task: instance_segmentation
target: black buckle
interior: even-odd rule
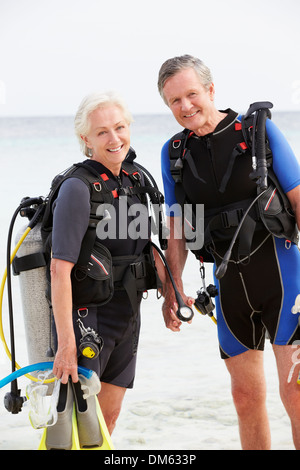
[[[136,279],[140,279],[145,277],[146,273],[145,266],[143,261],[141,261],[139,262],[130,264],[130,267],[133,274]]]
[[[237,209],[235,210],[222,212],[221,215],[222,224],[225,229],[238,226],[243,216],[243,209]]]
[[[121,196],[131,196],[133,194],[132,189],[131,187],[122,187],[117,190],[118,191],[118,195]]]

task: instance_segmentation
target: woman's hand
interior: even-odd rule
[[[75,340],[69,344],[59,345],[55,358],[53,368],[53,374],[64,384],[68,383],[69,376],[74,383],[78,382],[78,374],[77,351]]]

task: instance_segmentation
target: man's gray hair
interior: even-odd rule
[[[164,95],[163,90],[165,84],[168,79],[185,69],[191,68],[195,70],[195,71],[199,77],[200,81],[206,90],[208,90],[213,80],[213,78],[210,69],[205,65],[203,61],[193,56],[189,55],[184,55],[169,59],[163,63],[160,69],[158,79],[158,89],[161,96],[166,104],[168,105]]]

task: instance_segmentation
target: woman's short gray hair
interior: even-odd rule
[[[123,100],[116,92],[112,91],[106,92],[95,92],[88,95],[84,98],[80,104],[74,120],[75,133],[78,139],[82,153],[88,157],[90,157],[87,146],[81,137],[87,135],[90,129],[89,117],[92,112],[99,108],[108,107],[106,106],[114,105],[118,106],[124,113],[124,118],[129,125],[133,120],[132,116],[127,106]]]
[[[166,104],[168,105],[164,95],[163,90],[165,84],[167,80],[184,69],[193,68],[197,74],[204,88],[208,90],[213,80],[213,78],[210,69],[205,65],[203,61],[193,56],[189,55],[184,55],[169,59],[163,63],[160,69],[158,79],[158,89],[161,96]]]

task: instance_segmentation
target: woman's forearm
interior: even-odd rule
[[[61,260],[53,259],[51,263],[51,291],[52,303],[58,338],[58,340],[62,339],[64,341],[68,339],[73,331],[72,316],[72,293],[71,280],[70,276],[73,264]]]
[[[74,264],[58,259],[52,259],[51,266],[51,292],[53,311],[57,334],[58,345],[54,363],[53,372],[56,376],[62,380],[62,383],[66,383],[71,375],[73,382],[78,382],[77,367],[77,352],[75,336],[73,325],[72,312],[72,296],[71,273]]]

